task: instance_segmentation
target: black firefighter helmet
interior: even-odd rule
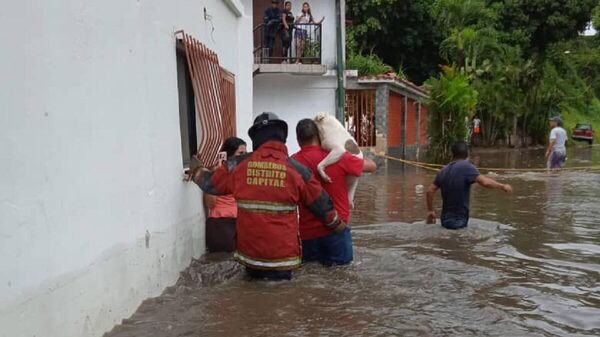
[[[252,126],[248,131],[248,134],[253,140],[260,131],[273,128],[277,128],[284,131],[285,137],[287,139],[288,130],[288,126],[286,122],[280,119],[275,113],[271,112],[263,112],[255,118],[254,122]]]

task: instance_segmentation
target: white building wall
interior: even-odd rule
[[[254,60],[253,53],[254,48],[253,39],[253,17],[252,0],[233,0],[240,3],[244,12],[243,17],[239,18],[238,35],[238,48],[245,52],[239,53],[237,77],[244,79],[244,86],[236,85],[237,113],[236,119],[237,136],[245,140],[250,147],[251,141],[247,132],[253,121],[253,113],[251,110],[253,106],[254,94],[254,87],[252,77]]]
[[[296,138],[295,127],[298,121],[304,118],[312,118],[319,112],[326,112],[335,115],[336,109],[336,97],[337,81],[336,74],[337,54],[335,4],[334,0],[325,1],[310,1],[313,18],[318,21],[325,17],[322,26],[322,63],[327,65],[328,72],[324,75],[301,75],[285,73],[259,74],[254,77],[253,117],[265,111],[275,112],[288,123],[289,132],[287,144],[290,154],[299,150]],[[292,0],[293,12],[295,16],[300,15],[303,0]],[[345,23],[345,16],[342,10],[342,22]],[[341,0],[343,11],[345,7],[345,1]],[[244,5],[248,7],[249,0],[245,0]],[[346,36],[343,30],[342,35]]]
[[[213,0],[146,0],[62,1],[32,0],[7,2],[0,14],[0,149],[0,337],[36,336],[100,336],[123,318],[130,315],[144,298],[158,295],[164,287],[173,283],[192,257],[197,257],[204,252],[204,224],[200,190],[194,185],[182,182],[182,159],[180,139],[174,30],[184,29],[219,54],[221,65],[236,74],[238,125],[246,126],[251,117],[244,109],[252,105],[251,46],[252,16],[236,17],[226,2],[239,5],[239,1]],[[203,19],[205,6],[212,20]],[[150,234],[147,246],[145,240],[146,230]]]
[[[299,150],[296,138],[295,128],[298,121],[304,118],[314,118],[318,112],[327,112],[335,115],[336,102],[335,95],[337,86],[336,77],[331,75],[321,76],[307,76],[288,74],[262,74],[254,77],[254,116],[266,111],[276,113],[279,117],[287,122],[289,131],[287,144],[290,155]]]

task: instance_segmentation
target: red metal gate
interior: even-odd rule
[[[347,129],[353,136],[360,147],[372,147],[376,145],[375,110],[375,104],[376,90],[346,90],[345,109],[345,125]]]

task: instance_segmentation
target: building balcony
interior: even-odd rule
[[[322,64],[322,26],[320,23],[302,24],[294,24],[287,30],[282,27],[280,22],[268,24],[262,23],[254,27],[254,73],[286,73],[308,75],[321,75],[327,73],[327,65]]]

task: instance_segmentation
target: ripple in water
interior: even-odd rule
[[[474,187],[472,193],[472,220],[467,230],[451,231],[422,223],[425,213],[425,196],[414,187],[429,184],[434,177],[429,172],[407,168],[391,163],[376,174],[362,177],[352,221],[356,260],[351,266],[327,268],[310,263],[297,272],[292,282],[270,283],[245,281],[241,270],[225,260],[197,263],[195,268],[204,272],[189,272],[180,287],[170,288],[163,296],[148,301],[129,319],[105,336],[110,337],[144,336],[600,336],[600,190],[600,174],[591,172],[566,172],[556,175],[533,172],[514,174],[500,174],[495,178],[512,184],[516,188],[513,196]],[[517,155],[480,154],[481,162],[490,167],[505,165],[516,158],[533,167],[542,164],[543,155],[534,150]],[[584,160],[597,164],[600,156],[600,147],[582,154]],[[569,158],[575,158],[579,153],[570,151]]]

